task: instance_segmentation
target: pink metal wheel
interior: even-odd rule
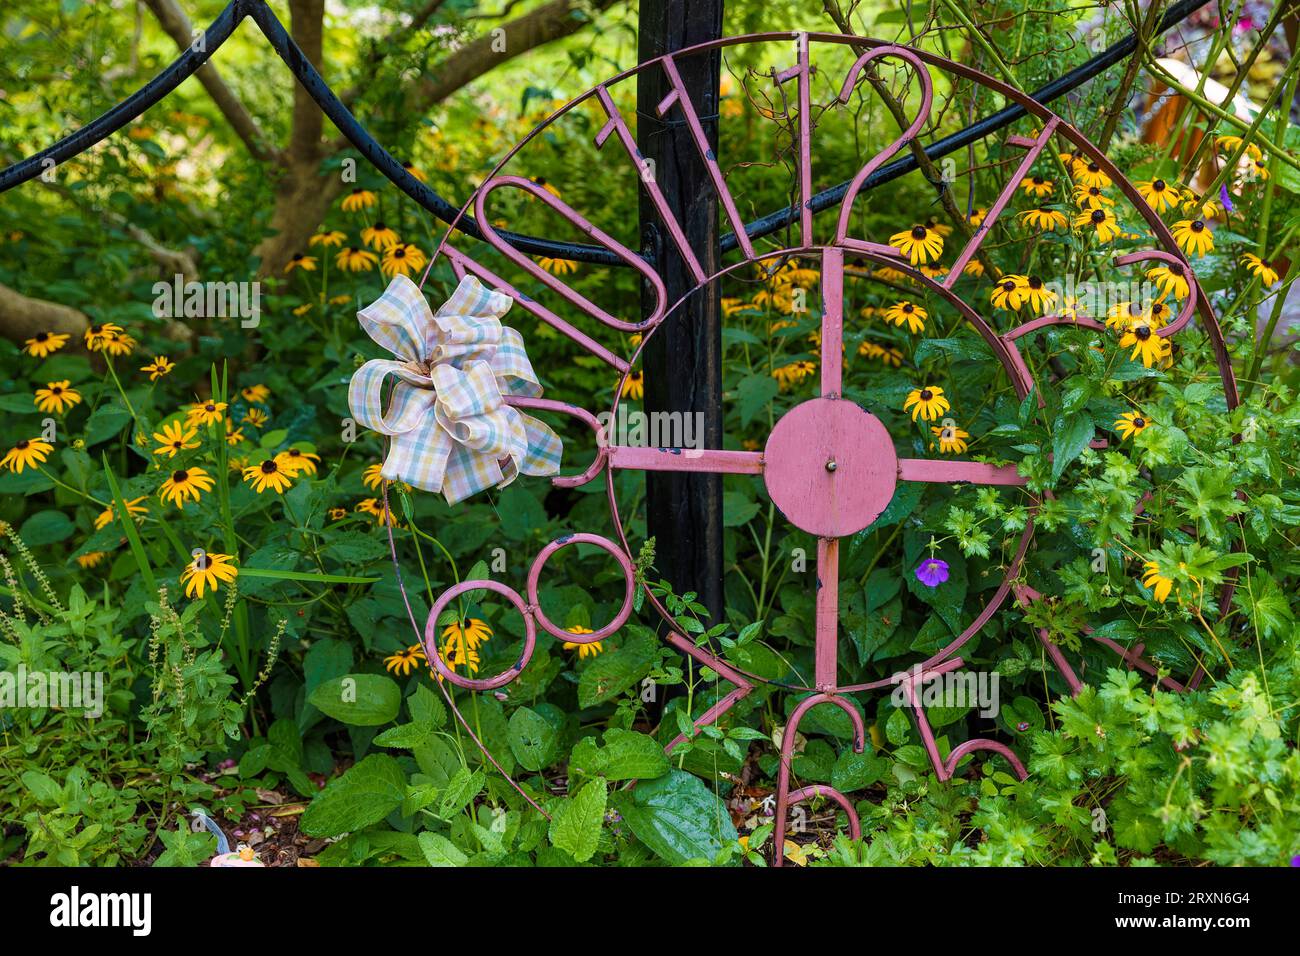
[[[771,501],[790,525],[817,538],[813,680],[778,685],[806,695],[785,724],[777,782],[775,861],[780,866],[788,806],[813,797],[829,798],[844,812],[854,837],[861,829],[852,801],[825,784],[791,789],[792,742],[804,715],[825,703],[847,714],[859,753],[867,741],[863,717],[852,697],[902,686],[937,779],[949,780],[964,757],[979,750],[1003,757],[1022,780],[1027,772],[1014,751],[996,740],[972,739],[942,753],[917,692],[918,683],[964,666],[959,653],[1013,597],[1023,607],[1042,597],[1023,577],[1039,500],[1028,492],[1016,466],[902,455],[881,414],[846,397],[843,364],[846,267],[888,267],[912,288],[953,312],[985,345],[1019,401],[1031,397],[1037,384],[1021,347],[1034,335],[1062,326],[1104,331],[1098,318],[1052,312],[1017,325],[996,322],[956,290],[967,266],[976,261],[1023,179],[1051,150],[1062,149],[1086,160],[1113,183],[1153,233],[1157,248],[1137,250],[1114,260],[1119,266],[1148,261],[1175,265],[1188,276],[1189,292],[1175,319],[1155,332],[1165,338],[1187,329],[1195,313],[1213,346],[1228,407],[1239,400],[1221,333],[1207,299],[1165,225],[1117,168],[1074,128],[1044,106],[986,75],[928,52],[861,38],[822,34],[796,34],[794,65],[771,70],[773,87],[796,86],[797,116],[791,126],[798,210],[787,247],[758,250],[748,238],[726,175],[709,146],[677,65],[685,57],[741,45],[790,44],[789,33],[724,39],[650,61],[605,82],[562,107],[500,161],[461,212],[472,207],[487,239],[484,253],[473,257],[444,237],[433,260],[449,263],[456,278],[470,274],[514,298],[518,307],[618,373],[610,412],[617,417],[621,396],[647,342],[687,300],[668,302],[663,279],[647,261],[553,192],[525,177],[501,172],[535,136],[581,107],[604,118],[593,141],[616,155],[611,162],[637,179],[697,284],[691,295],[761,263],[793,257],[816,263],[820,274],[819,379],[817,393],[777,418],[761,451],[599,444],[588,468],[553,480],[561,488],[585,484],[604,474],[614,533],[612,539],[588,533],[560,538],[538,553],[527,578],[527,598],[497,581],[464,582],[440,597],[424,629],[430,660],[446,680],[471,690],[499,689],[519,675],[532,653],[536,628],[572,641],[539,608],[538,575],[549,557],[570,543],[591,543],[613,555],[623,571],[625,591],[621,608],[610,623],[576,641],[597,641],[619,629],[631,616],[634,553],[616,495],[616,471],[691,471],[760,477]],[[960,633],[902,674],[847,684],[840,679],[840,541],[873,525],[905,482],[1021,489],[1029,515],[995,590]],[[930,117],[932,68],[993,92],[1028,112],[1027,133],[1007,137],[1005,146],[1023,151],[945,274],[918,270],[897,248],[851,235],[856,201],[867,180],[920,135]],[[831,234],[818,237],[811,207],[814,172],[812,116],[813,48],[824,50],[830,64],[849,64],[826,110],[842,107],[864,87],[864,75],[887,61],[903,64],[914,86],[915,117],[901,136],[862,166],[845,191]],[[673,91],[657,111],[690,128],[735,238],[735,250],[716,274],[706,275],[652,177],[646,177],[615,88],[645,70],[661,70]],[[509,245],[495,226],[492,199],[506,194],[544,208],[636,272],[648,291],[648,307],[639,319],[620,318]],[[525,618],[524,650],[515,666],[493,677],[473,680],[443,666],[432,638],[438,613],[461,592],[484,587],[510,600]],[[751,674],[678,631],[671,614],[647,587],[645,598],[665,622],[664,639],[734,687],[693,720],[697,733],[768,679]],[[600,435],[600,421],[588,410],[555,400],[519,398],[509,402],[534,412],[572,416]],[[1047,654],[1073,690],[1082,685],[1065,653],[1041,635]],[[1131,666],[1156,671],[1136,650],[1100,640]],[[644,336],[628,355],[610,344],[611,334]],[[527,281],[536,294],[524,294],[516,284]]]

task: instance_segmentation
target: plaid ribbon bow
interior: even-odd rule
[[[499,321],[513,303],[509,296],[483,286],[476,277],[465,275],[448,301],[434,314],[419,287],[404,275],[395,276],[381,298],[358,313],[359,321],[370,337],[397,357],[367,361],[351,378],[348,403],[356,420],[393,440],[380,475],[443,495],[452,505],[486,488],[506,486],[519,475],[546,476],[558,473],[563,443],[549,426],[505,403],[505,395],[536,397],[542,393],[519,333]],[[382,395],[389,375],[397,378],[385,412]]]

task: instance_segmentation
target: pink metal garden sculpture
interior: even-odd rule
[[[772,501],[789,523],[817,538],[814,676],[810,685],[782,683],[781,687],[807,695],[797,704],[782,734],[775,815],[774,862],[780,866],[790,806],[821,796],[844,811],[852,837],[861,836],[853,801],[827,785],[790,788],[793,747],[800,721],[822,703],[841,709],[852,723],[856,751],[866,746],[865,721],[852,695],[892,690],[901,683],[937,778],[949,780],[964,757],[978,750],[1002,756],[1022,780],[1028,773],[1017,755],[1002,742],[970,739],[942,755],[917,689],[926,680],[962,667],[961,650],[1012,597],[1024,607],[1042,597],[1021,578],[1039,501],[1030,496],[1030,517],[999,586],[969,627],[906,673],[852,685],[841,684],[838,661],[840,540],[872,525],[905,482],[1022,487],[1027,483],[1014,466],[899,456],[888,430],[872,412],[845,398],[842,359],[846,262],[888,267],[955,310],[986,344],[1022,401],[1036,385],[1019,343],[1027,337],[1058,325],[1104,330],[1096,317],[1051,314],[1002,330],[952,290],[1038,157],[1058,142],[1105,174],[1133,205],[1154,234],[1157,248],[1121,256],[1116,265],[1148,261],[1181,267],[1191,288],[1176,319],[1154,333],[1169,337],[1187,328],[1195,312],[1215,352],[1227,403],[1232,408],[1239,402],[1223,336],[1205,295],[1164,223],[1121,172],[1075,128],[1029,97],[977,71],[934,54],[868,39],[827,34],[766,34],[722,39],[654,60],[612,78],[562,108],[502,160],[460,214],[472,207],[490,246],[551,293],[546,302],[528,295],[444,238],[433,260],[449,262],[457,279],[470,275],[513,298],[518,306],[618,372],[611,412],[617,414],[621,394],[645,341],[626,359],[560,314],[566,311],[623,333],[654,334],[683,303],[667,301],[664,283],[649,263],[544,187],[526,178],[500,172],[529,140],[580,104],[594,104],[606,119],[594,138],[597,147],[622,151],[618,161],[639,170],[635,138],[609,90],[645,69],[663,71],[672,91],[657,107],[658,115],[686,124],[704,158],[723,213],[737,237],[737,252],[716,275],[706,275],[652,177],[638,178],[700,289],[754,263],[795,257],[821,267],[820,393],[778,419],[761,451],[599,445],[594,461],[581,473],[552,478],[556,486],[573,487],[605,476],[615,537],[584,533],[565,536],[544,547],[530,566],[524,595],[496,580],[465,581],[443,592],[420,630],[429,662],[445,680],[472,691],[493,691],[510,683],[529,665],[539,629],[567,642],[588,643],[608,638],[631,617],[636,586],[631,549],[615,497],[614,474],[621,470],[676,470],[760,476]],[[919,135],[928,120],[933,96],[931,69],[972,82],[1026,108],[1031,135],[1012,135],[1005,141],[1024,155],[945,275],[927,276],[892,246],[852,235],[852,208],[866,179]],[[678,61],[704,51],[741,44],[794,42],[794,64],[771,74],[778,87],[793,84],[798,119],[793,128],[801,209],[791,247],[757,250],[748,237],[735,200],[679,73]],[[812,50],[824,46],[858,52],[839,89],[838,102],[846,104],[863,83],[864,72],[891,61],[905,65],[916,88],[916,114],[902,135],[862,167],[844,195],[830,241],[816,241],[813,212]],[[510,191],[541,203],[640,274],[651,294],[651,305],[639,321],[621,320],[512,247],[493,226],[492,197]],[[449,668],[437,648],[437,618],[457,597],[482,588],[502,597],[522,614],[526,635],[516,664],[495,676],[472,679]],[[539,607],[538,580],[555,552],[581,543],[608,551],[622,571],[625,596],[615,618],[592,633],[576,635],[558,628]],[[734,688],[694,720],[696,730],[716,720],[766,678],[747,673],[678,631],[664,605],[646,588],[645,599],[665,620],[664,640],[718,674]],[[507,403],[528,413],[570,415],[600,433],[595,414],[572,405],[540,397],[512,396]],[[1046,652],[1073,690],[1083,685],[1063,652],[1040,633]],[[1157,673],[1137,650],[1100,639],[1129,665]]]

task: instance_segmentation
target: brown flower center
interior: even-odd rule
[[[916,240],[922,240],[926,238],[927,232],[926,227],[918,225],[911,230],[911,237]]]
[[[902,312],[910,314],[914,311],[914,305],[908,303],[903,306]]]
[[[278,468],[274,460],[269,459],[263,461],[260,466],[260,470],[265,474],[273,474],[277,472]]]
[[[1145,427],[1146,423],[1144,419],[1140,417],[1136,417],[1138,418],[1133,419],[1133,424],[1136,428],[1140,429]]]
[[[931,401],[933,397],[933,392],[929,389],[923,389],[920,393],[920,398],[923,402],[927,402]]]
[[[1016,283],[1012,280],[1008,279],[1003,282],[1002,287],[1003,290],[1008,293],[1014,291],[1016,287]]]
[[[1028,284],[1031,289],[1037,290],[1042,288],[1043,284],[1042,280],[1038,277],[1032,275],[1028,280]]]
[[[1153,191],[1160,192],[1166,190],[1166,183],[1161,179],[1157,179],[1152,183]]]
[[[17,443],[16,448],[21,451],[27,449],[30,444],[28,440],[22,440]]]
[[[1192,222],[1190,228],[1194,232],[1199,232],[1205,229],[1205,223],[1199,219]]]
[[[172,474],[172,480],[174,484],[183,484],[189,480],[189,476],[187,470],[178,470]]]
[[[1106,216],[1104,211],[1100,209],[1095,209],[1091,215],[1091,221],[1095,224],[1099,224],[1105,221]]]
[[[1140,326],[1134,332],[1135,336],[1141,341],[1145,341],[1151,337],[1151,329],[1146,326]]]

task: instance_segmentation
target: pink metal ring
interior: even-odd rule
[[[506,585],[490,580],[463,581],[448,589],[440,596],[430,612],[424,634],[424,646],[427,658],[437,673],[458,686],[475,691],[493,690],[513,681],[527,665],[535,648],[536,634],[534,620],[520,595]],[[477,679],[460,676],[446,666],[437,649],[438,618],[452,600],[462,594],[473,590],[489,590],[506,597],[523,617],[525,628],[524,647],[519,659],[511,668],[492,678]]]
[[[558,639],[577,644],[591,644],[608,637],[617,631],[631,615],[635,590],[634,570],[630,558],[611,541],[601,536],[589,533],[577,533],[559,538],[547,545],[537,556],[530,569],[526,586],[532,614],[537,624],[545,631]],[[592,544],[604,550],[614,557],[625,575],[625,595],[623,604],[619,611],[609,623],[590,634],[576,634],[558,627],[546,617],[541,608],[538,593],[538,583],[542,569],[551,556],[565,547],[581,543]]]

